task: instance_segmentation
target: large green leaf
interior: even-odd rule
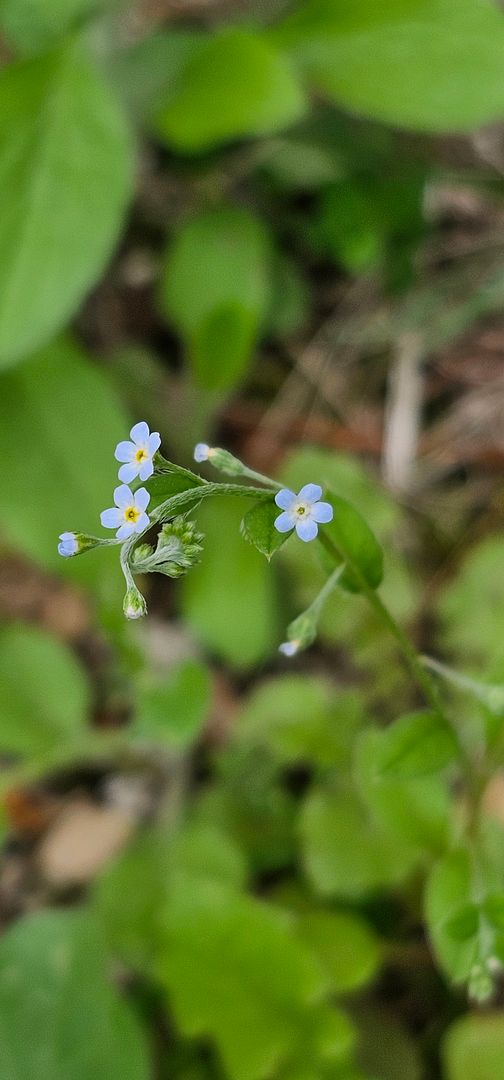
[[[108,981],[103,941],[92,919],[84,912],[54,910],[26,917],[4,936],[0,945],[0,1055],[2,1062],[2,1080],[87,1080],[111,1080],[115,1077],[125,1080],[148,1080],[150,1073],[146,1041],[135,1017]]]
[[[2,689],[2,703],[0,709],[0,753],[21,753],[34,755],[64,747],[84,732],[90,697],[89,688],[83,672],[69,650],[55,639],[37,629],[15,626],[4,629],[0,634],[0,685]]]
[[[202,563],[190,571],[183,584],[183,609],[186,617],[196,633],[210,650],[236,667],[245,668],[262,659],[271,650],[276,638],[276,615],[271,571],[261,555],[242,539],[239,530],[244,505],[237,499],[219,498],[202,507],[196,518],[205,535],[205,554]]]
[[[270,249],[268,236],[260,221],[244,210],[232,208],[204,212],[188,220],[168,252],[166,268],[161,285],[161,307],[186,341],[190,360],[198,382],[206,389],[230,389],[243,375],[258,335],[261,323],[267,309],[270,272]]]
[[[122,114],[79,44],[69,43],[50,54],[8,67],[0,76],[0,185],[5,210],[0,219],[0,366],[9,365],[45,343],[66,322],[101,272],[116,239],[131,186],[131,155],[128,132]]]
[[[195,661],[186,661],[176,667],[167,680],[151,680],[148,685],[142,685],[139,689],[137,705],[137,714],[130,730],[132,736],[143,741],[178,746],[189,744],[195,740],[200,731],[209,711],[211,686],[207,667]]]
[[[215,882],[199,882],[197,887],[189,880],[174,886],[165,913],[163,939],[159,960],[159,975],[167,990],[180,1029],[187,1036],[210,1036],[218,1048],[228,1075],[235,1080],[256,1080],[272,1074],[295,1041],[298,1028],[316,994],[323,990],[324,982],[317,963],[305,946],[297,940],[285,913]]]
[[[116,443],[126,436],[130,425],[104,373],[87,361],[85,355],[69,342],[58,342],[17,369],[0,375],[0,449],[9,491],[9,512],[3,516],[1,531],[4,540],[49,569],[56,569],[82,582],[99,584],[110,599],[121,597],[122,583],[116,548],[101,550],[64,561],[57,553],[57,535],[67,529],[100,534],[99,512],[112,504],[112,493],[117,481],[117,465],[113,456]]]
[[[443,1053],[446,1080],[496,1080],[504,1071],[504,1018],[501,1013],[485,1015],[470,1014],[460,1017],[448,1030],[444,1038]]]
[[[420,711],[402,716],[381,733],[379,751],[375,764],[376,775],[406,779],[438,772],[451,762],[457,759],[459,752],[457,740],[451,727],[436,712]]]
[[[352,592],[357,592],[361,590],[360,578],[364,579],[365,583],[375,590],[383,579],[383,553],[379,543],[367,523],[354,506],[341,497],[330,492],[327,497],[334,510],[333,520],[324,529],[327,535],[333,542],[342,560],[348,562],[348,566],[339,580],[340,586]]]
[[[174,92],[169,94],[166,104],[160,107],[157,117],[157,129],[166,140],[182,151],[199,152],[229,140],[245,136],[270,134],[298,120],[305,110],[305,100],[288,60],[258,34],[236,27],[228,27],[210,36],[204,48],[199,44],[180,74]]]
[[[383,947],[370,927],[357,914],[315,908],[307,911],[300,919],[300,932],[303,939],[316,953],[324,970],[330,979],[332,992],[340,994],[353,991],[371,981],[377,972],[383,957]]]
[[[366,116],[417,129],[429,131],[466,130],[504,115],[504,83],[502,77],[504,61],[504,18],[492,0],[368,0],[308,0],[276,33],[275,38],[288,49],[312,84],[338,103]]]
[[[37,53],[45,51],[61,37],[82,21],[117,3],[117,0],[0,0],[0,24],[10,45],[23,54]]]

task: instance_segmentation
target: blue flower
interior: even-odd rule
[[[123,441],[118,443],[115,450],[115,458],[120,462],[124,462],[118,473],[119,479],[127,484],[138,477],[143,481],[147,480],[154,472],[153,458],[160,445],[161,440],[158,432],[150,433],[148,424],[143,421],[133,426],[130,432],[131,441]]]
[[[211,453],[211,448],[207,444],[203,443],[198,443],[194,448],[193,456],[195,461],[199,463],[205,462],[210,459]]]
[[[124,540],[136,533],[140,533],[149,526],[150,518],[145,511],[150,499],[150,493],[144,488],[140,488],[134,495],[128,486],[122,485],[115,489],[114,496],[115,507],[104,510],[100,516],[101,524],[106,528],[117,529],[116,537],[120,540]]]
[[[65,532],[59,535],[60,542],[58,545],[58,553],[64,557],[70,557],[79,553],[79,545],[77,537],[74,532]]]
[[[322,488],[314,484],[306,484],[297,495],[288,489],[282,489],[275,495],[275,503],[284,511],[275,520],[274,525],[279,532],[284,533],[295,528],[298,536],[301,540],[307,542],[316,538],[318,531],[318,524],[327,523],[333,519],[333,508],[329,503],[319,501],[322,494]]]
[[[282,643],[279,647],[279,652],[286,656],[290,658],[295,655],[299,650],[300,645],[300,641],[296,640],[290,640]]]

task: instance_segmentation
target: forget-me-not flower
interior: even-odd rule
[[[58,553],[64,557],[70,557],[79,553],[79,543],[76,534],[73,532],[65,532],[59,535],[60,542],[58,545]]]
[[[207,461],[211,457],[212,453],[212,449],[207,444],[203,443],[198,443],[194,448],[193,454],[195,462],[201,463]]]
[[[307,542],[316,538],[318,531],[318,524],[327,523],[333,519],[333,508],[329,503],[319,501],[323,491],[319,485],[307,484],[296,494],[288,489],[282,489],[275,496],[275,503],[283,512],[275,520],[274,525],[279,532],[284,533],[295,528],[298,536],[301,540]]]
[[[104,510],[100,516],[101,524],[106,528],[117,528],[116,537],[120,540],[124,540],[136,533],[141,533],[149,524],[150,519],[145,511],[150,499],[150,493],[144,488],[140,488],[134,495],[127,485],[121,485],[114,490],[114,497],[115,507]]]
[[[130,432],[131,441],[126,440],[118,443],[115,450],[115,458],[120,462],[124,462],[118,473],[119,479],[127,484],[138,477],[143,481],[147,480],[154,472],[153,458],[161,443],[159,432],[150,433],[148,424],[143,421],[134,425]]]

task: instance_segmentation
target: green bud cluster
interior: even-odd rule
[[[164,524],[159,533],[156,549],[146,544],[140,545],[133,551],[132,568],[136,573],[147,572],[157,572],[176,579],[201,560],[203,534],[197,531],[195,523],[180,515],[172,521]]]

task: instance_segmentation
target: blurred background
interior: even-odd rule
[[[0,0],[0,458],[4,483],[0,523],[0,722],[2,855],[0,865],[0,1051],[2,1080],[367,1080],[497,1080],[504,1076],[504,991],[480,1010],[458,984],[501,968],[465,919],[446,937],[439,915],[464,888],[462,868],[440,880],[436,868],[457,837],[461,794],[443,773],[376,779],[372,767],[385,724],[420,706],[394,648],[360,598],[338,591],[325,606],[316,645],[290,662],[277,653],[288,623],[312,601],[325,577],[316,552],[292,538],[269,565],[240,535],[241,503],[222,498],[196,515],[205,540],[201,564],[177,581],[151,574],[142,581],[150,615],[130,625],[121,614],[124,585],[115,548],[64,561],[57,554],[57,535],[73,529],[102,534],[98,519],[117,483],[116,445],[140,419],[161,433],[163,455],[190,468],[196,441],[219,445],[296,490],[307,481],[328,485],[358,508],[385,547],[384,597],[421,650],[492,684],[504,679],[504,487],[504,13],[487,0]],[[482,804],[492,827],[495,888],[504,892],[504,784],[497,770]]]

